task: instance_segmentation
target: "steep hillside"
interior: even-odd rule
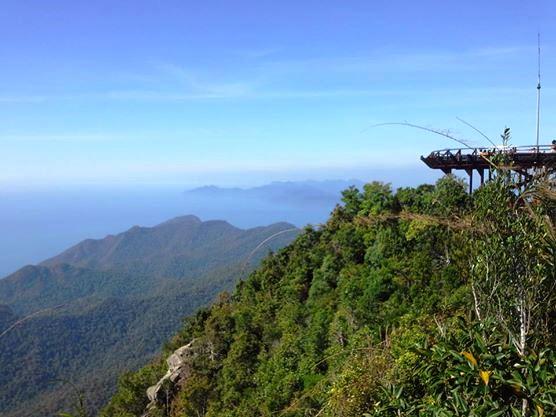
[[[4,305],[0,304],[0,332],[7,328],[8,326],[12,324],[15,319],[15,316],[11,309],[6,305]]]
[[[135,294],[140,294],[154,287],[154,282],[149,282],[150,277],[133,277],[120,271],[100,271],[75,267],[67,264],[59,264],[50,266],[32,265],[26,266],[0,281],[0,302],[9,305],[20,314],[28,314],[40,309],[71,302],[80,298],[93,296],[102,297],[120,297]],[[129,284],[133,282],[133,287]]]
[[[522,205],[512,184],[506,184],[503,174],[472,196],[466,194],[464,185],[447,176],[436,185],[393,191],[379,183],[368,184],[361,193],[353,189],[344,192],[344,206],[336,209],[327,223],[319,229],[308,228],[291,245],[269,258],[245,281],[240,282],[232,295],[222,295],[218,303],[190,317],[181,331],[167,345],[162,356],[138,372],[121,376],[118,392],[100,415],[104,417],[157,416],[290,416],[479,416],[520,415],[523,407],[530,416],[555,415],[554,324],[555,243],[553,238],[554,196],[534,197],[534,206]],[[525,337],[527,349],[515,335],[512,321],[500,322],[501,311],[515,319],[515,309],[534,299],[535,310]],[[491,285],[493,269],[514,286]],[[525,292],[532,297],[514,304]],[[518,291],[517,281],[529,283]]]
[[[8,307],[22,317],[42,309],[59,306],[27,320],[0,338],[0,409],[2,416],[48,416],[73,403],[75,390],[85,386],[94,393],[88,399],[90,408],[95,409],[101,406],[113,390],[118,373],[142,365],[159,350],[162,342],[178,329],[184,316],[209,303],[219,292],[232,288],[243,273],[251,269],[270,248],[278,249],[295,237],[295,231],[279,234],[248,260],[250,253],[263,241],[281,231],[293,229],[287,222],[242,231],[223,221],[202,222],[194,216],[184,216],[151,228],[135,227],[126,232],[100,240],[87,240],[38,266],[28,266],[0,281],[0,303],[5,304],[6,315],[0,311],[0,322],[13,322]]]

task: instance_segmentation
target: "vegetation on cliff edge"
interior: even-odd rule
[[[531,416],[556,415],[556,377],[554,357],[555,294],[554,185],[548,177],[530,182],[526,189],[504,170],[470,196],[461,182],[450,175],[431,185],[393,190],[386,184],[368,183],[362,191],[352,188],[344,192],[343,205],[336,208],[326,224],[317,228],[309,227],[288,247],[268,257],[231,295],[223,294],[215,305],[188,318],[182,330],[165,346],[164,356],[195,338],[195,354],[188,377],[168,394],[168,400],[157,408],[159,416],[291,416]],[[166,372],[163,356],[139,371],[121,376],[118,392],[100,414],[104,417],[142,416],[148,401],[144,391]]]

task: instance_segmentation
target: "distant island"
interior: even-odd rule
[[[205,186],[186,191],[186,196],[198,196],[206,198],[254,199],[276,203],[301,206],[312,203],[321,203],[329,205],[339,202],[342,191],[351,186],[362,187],[365,182],[355,179],[350,180],[300,181],[293,181],[273,182],[262,186],[247,188],[232,187],[228,188],[213,185]]]

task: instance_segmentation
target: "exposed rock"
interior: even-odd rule
[[[163,404],[167,400],[166,395],[181,381],[188,378],[190,371],[189,365],[190,360],[194,355],[193,345],[196,340],[192,340],[191,342],[177,349],[167,358],[168,370],[164,376],[154,385],[148,388],[146,392],[150,402],[147,406],[143,417],[148,417],[151,411],[156,408],[158,404]]]

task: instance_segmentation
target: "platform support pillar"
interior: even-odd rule
[[[469,177],[469,194],[472,194],[473,186],[473,170],[471,169],[467,169],[464,171],[466,171]]]

